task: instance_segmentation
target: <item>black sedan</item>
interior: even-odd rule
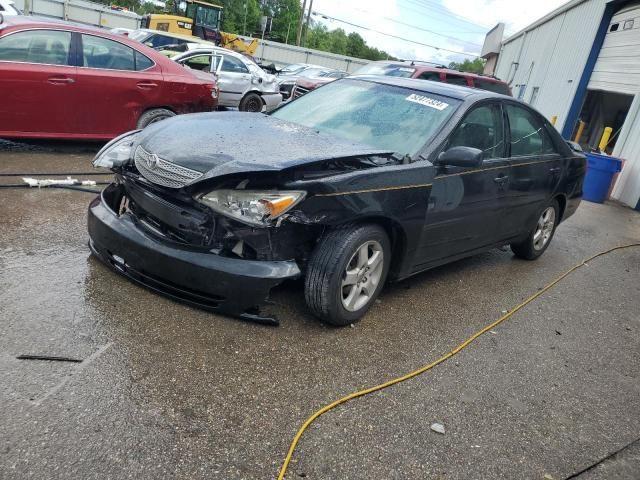
[[[509,243],[516,256],[533,261],[546,250],[559,223],[573,214],[581,201],[585,161],[538,112],[511,98],[484,91],[417,80],[382,77],[357,77],[335,81],[267,115],[228,112],[179,116],[124,135],[107,144],[93,164],[112,168],[116,178],[90,206],[88,223],[92,253],[116,271],[157,292],[199,307],[265,323],[277,323],[259,310],[273,287],[287,279],[303,278],[307,305],[317,317],[334,325],[348,325],[365,315],[387,280],[401,280],[434,267]]]

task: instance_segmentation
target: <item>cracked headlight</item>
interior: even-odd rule
[[[141,130],[135,130],[126,133],[115,138],[105,145],[98,153],[94,159],[93,162],[94,167],[99,167],[110,168],[119,167],[129,162],[132,156],[132,147],[138,135]]]
[[[273,220],[284,214],[300,202],[307,193],[303,191],[262,191],[240,190],[216,190],[199,197],[199,201],[216,211],[224,215],[248,224],[258,226],[267,226]]]

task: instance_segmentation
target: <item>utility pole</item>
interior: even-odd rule
[[[296,46],[300,46],[303,26],[304,20],[304,15],[306,7],[307,0],[303,0],[303,4],[301,12],[296,41]]]
[[[302,42],[302,46],[304,46],[306,42],[306,38],[309,26],[312,10],[313,0],[310,0],[309,5],[305,28],[304,33],[304,38]]]
[[[244,5],[244,13],[243,32],[243,36],[246,36],[246,30],[247,12],[247,0],[245,0]]]

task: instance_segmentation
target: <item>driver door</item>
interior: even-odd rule
[[[504,123],[502,108],[499,102],[489,102],[475,107],[465,116],[446,141],[441,151],[458,146],[472,147],[483,151],[483,162],[478,168],[469,168],[440,165],[433,183],[427,211],[426,223],[420,244],[417,271],[444,262],[453,257],[460,256],[499,242],[503,234],[501,218],[507,205],[510,164],[506,154]]]

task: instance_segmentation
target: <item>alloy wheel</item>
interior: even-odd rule
[[[341,299],[343,307],[348,311],[354,312],[359,310],[368,304],[372,297],[375,293],[381,279],[384,266],[384,254],[383,249],[380,243],[376,241],[368,241],[359,247],[353,255],[345,268],[341,285]]]
[[[555,224],[556,213],[554,207],[550,206],[543,211],[538,221],[533,238],[533,245],[535,250],[542,250],[547,244],[552,236]]]

